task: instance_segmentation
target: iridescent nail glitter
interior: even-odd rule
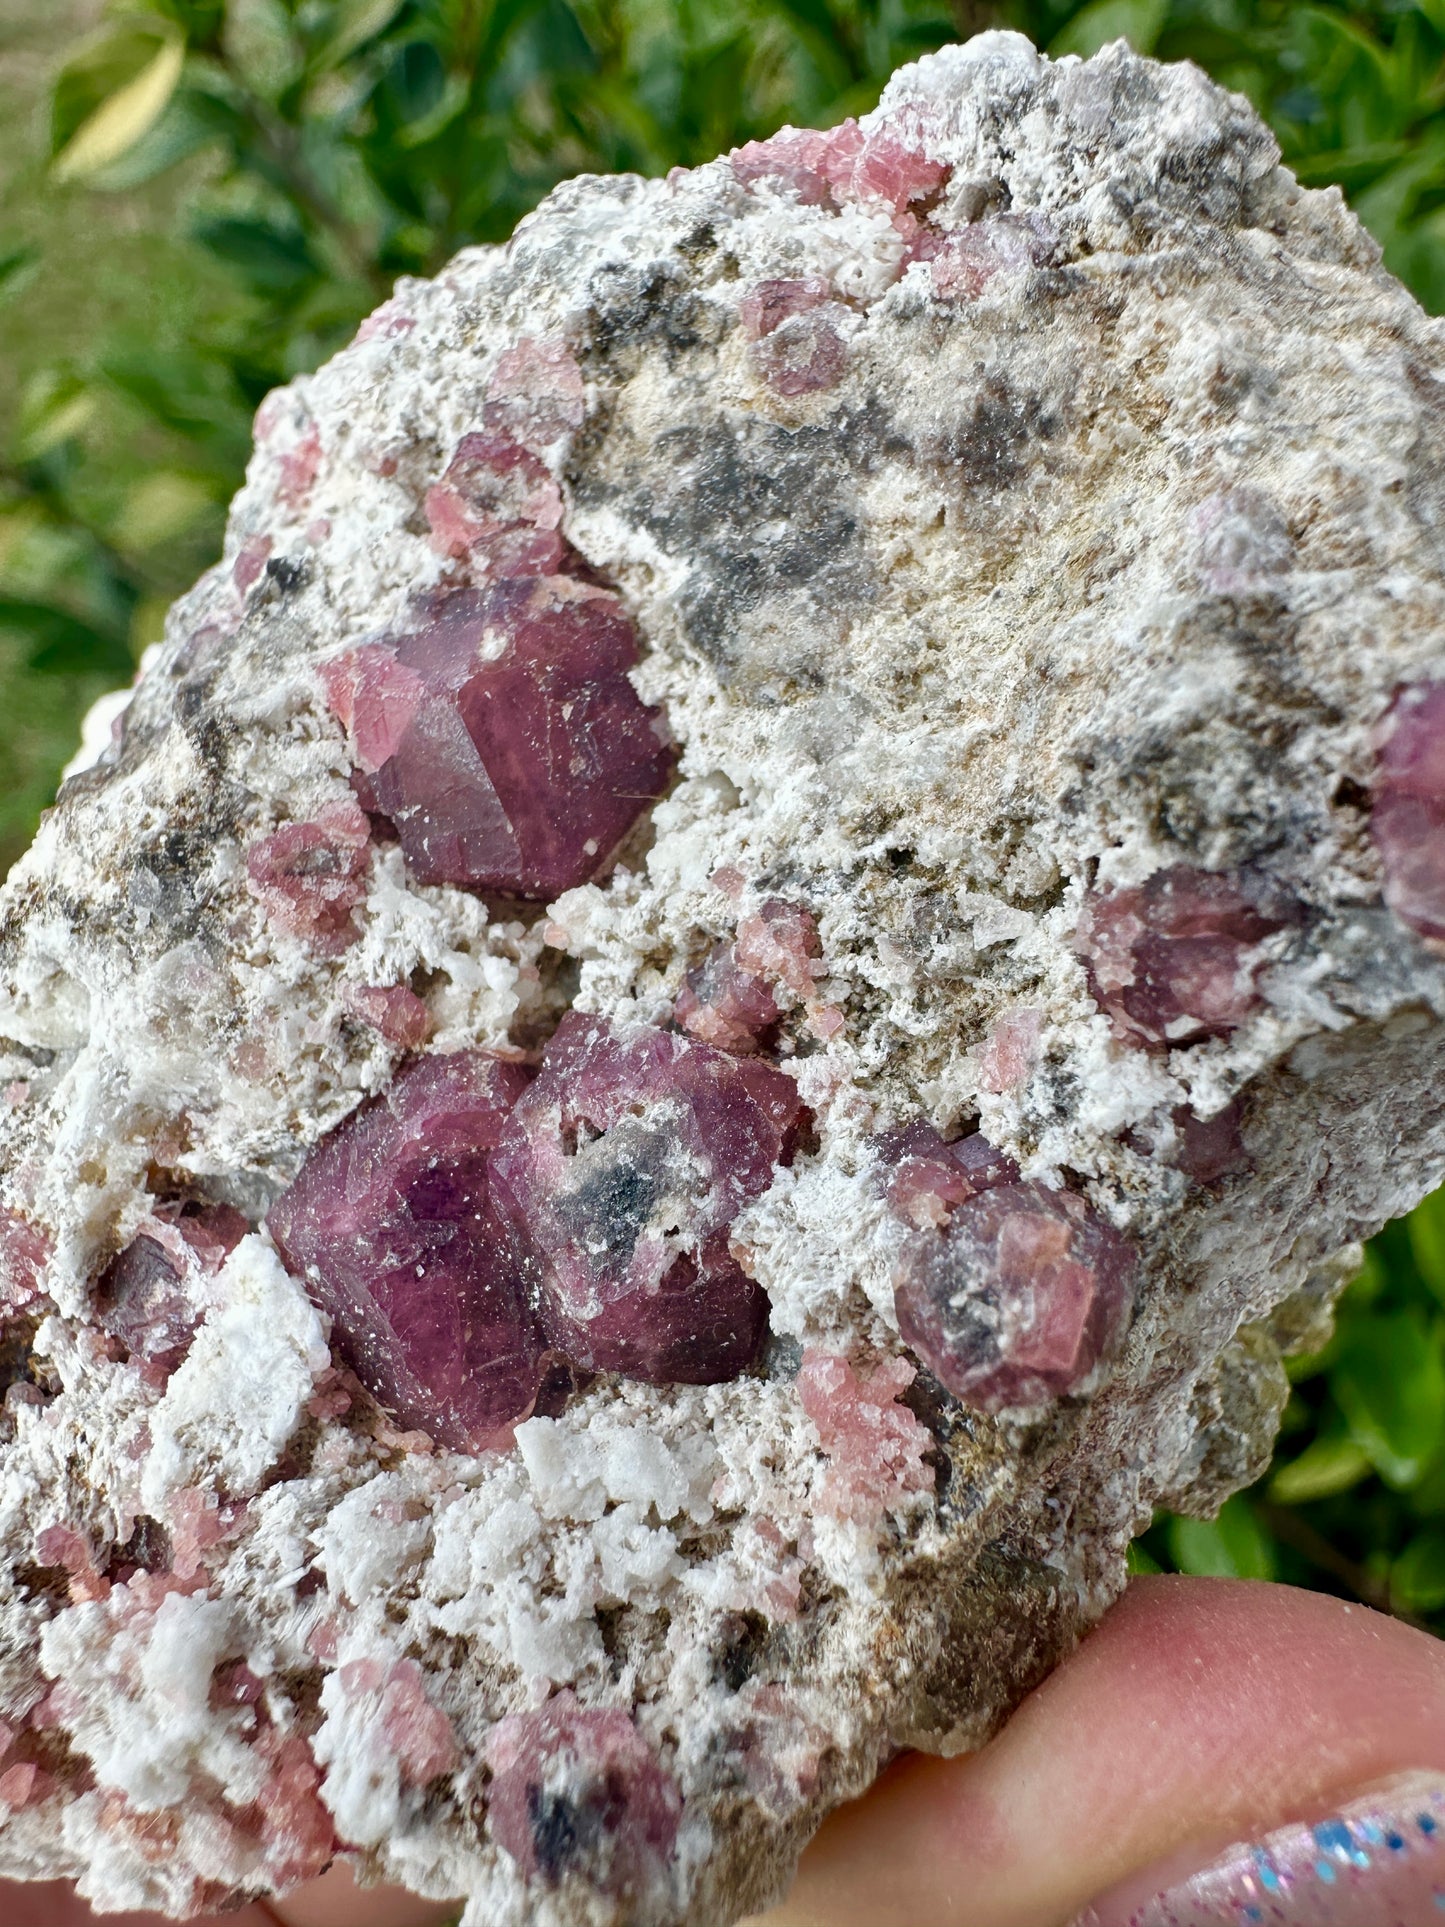
[[[1435,1775],[1415,1775],[1386,1784],[1346,1804],[1327,1818],[1284,1826],[1255,1843],[1234,1846],[1208,1867],[1142,1901],[1137,1882],[1085,1912],[1074,1927],[1435,1927],[1445,1927],[1445,1780]]]

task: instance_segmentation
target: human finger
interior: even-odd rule
[[[766,1927],[1058,1927],[1103,1895],[1119,1920],[1118,1907],[1204,1867],[1234,1842],[1250,1843],[1290,1820],[1327,1818],[1356,1792],[1412,1772],[1445,1795],[1445,1645],[1396,1620],[1319,1595],[1255,1583],[1161,1577],[1137,1581],[1089,1638],[1021,1707],[1000,1735],[977,1755],[953,1762],[912,1756],[893,1767],[864,1799],[832,1815],[805,1856],[794,1891]],[[1429,1867],[1445,1895],[1445,1835],[1416,1831],[1414,1870]],[[1372,1927],[1391,1918],[1381,1904],[1357,1917]],[[1217,1915],[1233,1927],[1243,1911]]]

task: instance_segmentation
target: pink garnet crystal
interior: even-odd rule
[[[274,1203],[266,1223],[284,1260],[333,1320],[333,1345],[369,1391],[406,1426],[422,1429],[442,1444],[470,1450],[508,1442],[510,1425],[530,1412],[546,1368],[542,1343],[524,1300],[522,1280],[491,1204],[485,1161],[529,1075],[524,1068],[478,1051],[422,1057],[403,1069],[384,1096],[361,1106],[314,1147],[292,1186]]]
[[[766,1190],[778,1165],[790,1162],[806,1112],[792,1079],[772,1065],[745,1059],[649,1026],[616,1031],[601,1020],[575,1011],[564,1019],[547,1048],[539,1076],[518,1104],[490,1165],[494,1197],[511,1223],[534,1288],[545,1335],[567,1357],[592,1370],[613,1370],[651,1382],[709,1383],[735,1377],[757,1357],[767,1326],[767,1298],[729,1251],[728,1228],[744,1204]]]
[[[635,632],[617,596],[569,577],[507,579],[436,600],[416,631],[364,647],[327,665],[322,675],[333,708],[350,729],[361,803],[393,823],[411,869],[424,882],[447,882],[546,900],[599,874],[640,815],[667,785],[675,759],[659,712],[641,703],[626,673],[638,660]]]
[[[493,1773],[488,1810],[491,1832],[526,1877],[552,1886],[568,1874],[578,1874],[609,1895],[639,1904],[667,1877],[682,1811],[681,1793],[624,1710],[583,1708],[572,1691],[563,1689],[539,1709],[503,1718],[488,1737],[487,1757]]]
[[[1445,682],[1422,682],[1399,689],[1384,720],[1371,817],[1371,832],[1384,869],[1384,901],[1409,928],[1426,937],[1445,940]]]
[[[1076,934],[1076,948],[1087,964],[1091,990],[1122,1040],[1138,1045],[1182,1045],[1233,1032],[1258,1005],[1256,948],[1265,937],[1286,927],[1292,915],[1234,877],[1176,865],[1156,873],[1142,885],[1106,891],[1088,900]]]
[[[989,1412],[1035,1406],[1081,1388],[1121,1336],[1132,1308],[1136,1256],[1133,1246],[1075,1194],[1025,1181],[1010,1181],[979,1189],[952,1208],[945,1228],[921,1234],[909,1243],[894,1287],[900,1334],[948,1390],[972,1407]]]

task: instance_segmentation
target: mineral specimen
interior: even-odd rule
[[[737,1376],[757,1355],[767,1326],[767,1298],[730,1251],[728,1232],[741,1209],[768,1189],[777,1167],[791,1163],[805,1112],[794,1080],[772,1065],[745,1062],[650,1026],[622,1032],[575,1012],[565,1017],[548,1045],[537,1080],[517,1104],[491,1160],[490,1175],[498,1206],[511,1222],[520,1268],[532,1273],[542,1327],[557,1349],[590,1369],[614,1371],[656,1383],[708,1384]]]
[[[369,1391],[401,1419],[449,1445],[476,1450],[508,1438],[510,1424],[530,1413],[543,1378],[543,1347],[491,1197],[486,1164],[528,1076],[524,1068],[475,1051],[419,1058],[398,1074],[385,1095],[358,1109],[314,1148],[296,1179],[271,1207],[266,1224],[285,1262],[331,1316],[333,1344]]]
[[[1291,1347],[1319,1342],[1357,1240],[1445,1175],[1445,346],[1335,194],[1302,191],[1246,102],[1116,45],[1086,63],[987,34],[904,69],[862,121],[780,134],[685,174],[565,183],[503,248],[466,251],[431,284],[406,280],[335,361],[266,401],[222,561],[177,607],[125,706],[107,705],[0,913],[0,1875],[75,1878],[106,1907],[209,1911],[307,1879],[334,1855],[435,1897],[466,1896],[471,1927],[704,1927],[780,1894],[810,1829],[901,1749],[976,1746],[1120,1590],[1129,1538],[1160,1504],[1206,1514],[1266,1463]]]

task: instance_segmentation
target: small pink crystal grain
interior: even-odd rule
[[[294,1183],[273,1205],[267,1223],[283,1259],[333,1321],[333,1345],[365,1387],[402,1422],[462,1450],[503,1443],[512,1423],[529,1413],[543,1375],[542,1347],[489,1195],[485,1160],[527,1078],[526,1070],[477,1050],[418,1058],[402,1070],[384,1096],[361,1106],[315,1146]]]
[[[365,896],[369,856],[370,826],[364,812],[349,798],[324,807],[313,820],[283,825],[279,830],[252,843],[246,853],[247,887],[260,902],[274,928],[307,941],[320,955],[336,955],[359,935],[352,913]]]
[[[1234,1031],[1258,1006],[1259,943],[1294,919],[1290,907],[1269,901],[1263,887],[1229,875],[1175,865],[1155,873],[1142,885],[1104,891],[1088,899],[1076,933],[1075,946],[1086,962],[1092,992],[1122,1040],[1137,1045],[1184,1045]]]
[[[675,761],[659,712],[642,704],[626,674],[638,661],[635,633],[618,597],[566,576],[503,581],[443,597],[415,630],[329,663],[322,677],[333,706],[349,727],[360,774],[353,780],[364,806],[392,822],[411,870],[423,882],[448,882],[546,900],[601,873],[639,816],[666,788]]]
[[[1410,929],[1427,938],[1445,939],[1445,682],[1419,682],[1398,690],[1382,725],[1370,828],[1384,873],[1385,902]]]
[[[864,1379],[846,1358],[813,1350],[805,1351],[797,1382],[799,1401],[816,1428],[829,1464],[815,1490],[819,1508],[833,1517],[874,1525],[913,1493],[933,1490],[935,1476],[925,1457],[934,1440],[912,1411],[897,1402],[916,1376],[915,1367],[902,1358],[885,1359]]]
[[[990,1186],[954,1206],[944,1229],[918,1234],[905,1249],[894,1288],[900,1335],[944,1385],[967,1405],[990,1412],[1040,1404],[1081,1388],[1123,1333],[1132,1306],[1136,1256],[1133,1246],[1075,1194],[1023,1181]]]
[[[547,1336],[566,1356],[592,1370],[615,1370],[652,1382],[708,1383],[737,1376],[756,1357],[766,1329],[767,1298],[730,1252],[727,1230],[743,1205],[766,1190],[778,1165],[790,1162],[806,1112],[792,1079],[773,1066],[735,1056],[646,1025],[616,1030],[600,1019],[573,1011],[563,1020],[544,1054],[540,1075],[517,1105],[491,1163],[492,1185],[534,1283]]]
[[[682,1812],[680,1791],[626,1711],[583,1707],[572,1690],[562,1690],[539,1709],[501,1719],[487,1738],[487,1757],[493,1773],[487,1814],[492,1834],[525,1876],[553,1885],[568,1874],[578,1875],[612,1897],[640,1904],[667,1877]]]

